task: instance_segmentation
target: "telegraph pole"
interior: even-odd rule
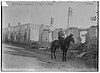
[[[72,8],[70,7],[68,7],[68,13],[67,24],[67,30],[69,28],[70,18],[71,15],[72,17]]]
[[[68,15],[67,24],[67,30],[69,26],[69,13],[68,11]]]
[[[51,17],[50,25],[51,27],[54,23],[54,19],[55,18]]]

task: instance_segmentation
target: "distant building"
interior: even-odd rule
[[[44,24],[40,25],[39,32],[39,43],[41,47],[48,47],[49,46],[48,42],[49,44],[49,26],[43,25]]]
[[[36,24],[29,24],[31,23],[23,24],[19,24],[18,22],[18,26],[10,26],[4,29],[3,30],[3,35],[2,33],[3,37],[2,40],[4,41],[19,42],[24,43],[28,43],[36,41],[38,41],[40,46],[43,46],[43,43],[48,43],[49,41],[49,26],[48,26],[41,24],[42,25]]]
[[[38,42],[42,42],[40,43],[41,47],[49,47],[49,29],[44,29],[41,35],[41,41]]]
[[[7,38],[7,29],[5,27],[2,31],[2,40],[3,42],[7,40],[8,36]]]

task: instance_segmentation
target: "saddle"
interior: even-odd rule
[[[58,37],[59,40],[58,40],[60,44],[64,44],[64,38],[62,37]]]

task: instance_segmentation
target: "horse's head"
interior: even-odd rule
[[[71,41],[74,43],[74,38],[72,37]]]
[[[74,44],[74,41],[73,34],[68,35],[71,37],[71,40]]]
[[[70,43],[72,40],[73,44],[74,42],[73,34],[71,34],[65,38],[65,43]]]

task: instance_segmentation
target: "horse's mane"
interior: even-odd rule
[[[68,41],[70,41],[71,37],[70,35],[65,38],[65,42]]]

